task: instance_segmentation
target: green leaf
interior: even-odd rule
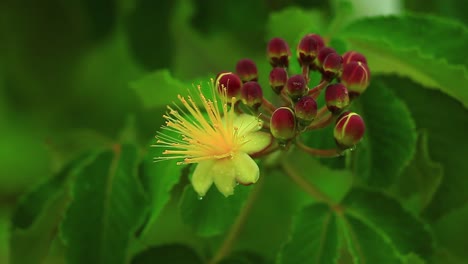
[[[156,247],[152,247],[147,249],[133,257],[131,264],[144,264],[163,263],[184,264],[188,263],[193,264],[202,264],[203,262],[198,255],[193,249],[188,247],[184,245],[176,244],[172,244],[170,245],[165,245]]]
[[[424,223],[403,208],[396,200],[378,192],[361,189],[354,189],[347,195],[342,204],[345,211],[345,217],[349,223],[349,232],[358,236],[360,242],[358,248],[374,250],[376,254],[382,254],[380,245],[371,240],[367,240],[365,236],[373,236],[382,238],[382,242],[389,243],[389,248],[393,249],[399,258],[413,252],[419,256],[425,258],[429,257],[432,253],[433,249],[433,243],[432,236]],[[362,230],[363,234],[362,240],[359,238],[359,234]],[[378,262],[368,261],[371,263],[380,263]],[[361,253],[357,252],[356,257]]]
[[[146,210],[146,198],[137,178],[136,172],[137,168],[138,154],[137,148],[131,145],[116,145],[113,150],[104,151],[98,155],[94,161],[88,164],[78,173],[72,194],[73,199],[61,227],[61,234],[66,246],[66,255],[68,263],[126,263],[129,257],[127,251],[130,239],[141,224]]]
[[[235,190],[235,194],[226,198],[217,190],[215,186],[212,186],[204,197],[201,200],[198,195],[194,190],[192,186],[187,185],[181,198],[179,207],[181,216],[184,223],[188,225],[200,236],[214,236],[222,233],[228,229],[237,217],[249,193],[251,188],[256,186],[238,186]]]
[[[419,214],[424,210],[431,201],[434,195],[441,183],[443,176],[443,168],[440,163],[435,162],[429,157],[428,136],[425,130],[419,134],[418,141],[418,146],[416,154],[411,162],[404,171],[399,179],[392,188],[394,193],[405,201],[406,207],[412,209],[412,211]]]
[[[172,102],[177,99],[177,94],[182,92],[191,87],[186,85],[182,82],[174,78],[168,70],[164,69],[165,70],[158,70],[152,73],[146,75],[142,78],[134,82],[130,83],[130,87],[134,89],[141,100],[145,108],[164,107]]]
[[[94,157],[89,153],[85,153],[64,166],[57,174],[35,188],[24,196],[18,204],[11,219],[12,225],[10,247],[10,253],[11,263],[42,263],[47,256],[52,243],[56,235],[56,230],[70,201],[70,188],[69,184],[70,179],[81,167],[85,160]],[[26,250],[29,254],[23,254]]]
[[[232,254],[226,258],[222,259],[219,263],[220,264],[264,264],[268,263],[267,261],[257,254],[246,251],[240,251]]]
[[[150,200],[150,215],[143,234],[144,235],[149,231],[164,207],[168,202],[170,198],[172,188],[179,182],[184,166],[178,165],[175,160],[171,160],[156,162],[154,162],[154,158],[162,156],[163,149],[159,148],[151,147],[150,148],[142,164],[142,176],[144,184],[147,188],[148,196]]]
[[[290,239],[284,246],[279,255],[279,263],[286,263],[290,264],[295,263],[335,263],[339,256],[338,243],[338,237],[336,221],[336,216],[325,204],[315,204],[304,208],[296,218],[294,222]]]
[[[467,127],[468,121],[468,110],[458,102],[437,91],[428,90],[417,84],[406,79],[391,76],[379,78],[379,82],[385,83],[387,87],[391,87],[396,94],[404,101],[409,108],[418,128],[426,130],[428,134],[429,155],[433,160],[442,164],[444,171],[444,177],[430,204],[425,210],[424,214],[431,219],[436,219],[453,209],[465,205],[468,200],[468,183],[465,172],[468,171],[468,164],[466,161],[466,151],[468,147]]]
[[[362,264],[385,263],[391,264],[400,263],[407,263],[413,251],[419,257],[426,259],[432,254],[433,248],[432,236],[421,221],[408,212],[395,200],[381,193],[362,189],[353,189],[345,198],[341,204],[332,207],[322,204],[317,204],[306,207],[299,214],[294,222],[292,233],[290,239],[285,245],[279,255],[280,263],[307,263],[313,259],[313,263],[357,263]]]
[[[296,46],[303,36],[308,33],[320,33],[324,27],[324,14],[317,10],[306,10],[293,6],[271,13],[267,25],[267,41],[275,37],[282,37],[289,45],[292,52],[295,51]],[[291,63],[296,63],[292,58]],[[296,56],[294,52],[292,56]]]
[[[468,87],[468,58],[465,49],[468,38],[468,30],[464,26],[453,21],[428,16],[414,15],[407,15],[398,17],[376,17],[359,20],[345,28],[339,35],[348,42],[349,48],[366,54],[372,73],[396,73],[400,75],[409,77],[429,88],[437,89],[449,95],[462,102],[464,106],[468,108],[468,90],[463,87]],[[444,39],[451,41],[436,41]]]
[[[381,83],[377,79],[372,81],[372,85],[362,95],[358,101],[360,108],[357,112],[362,115],[366,125],[366,130],[362,144],[358,145],[356,153],[355,174],[366,182],[371,186],[383,188],[387,187],[395,181],[403,169],[410,161],[414,154],[417,135],[415,129],[415,124],[408,109],[402,101],[398,99],[385,83]]]

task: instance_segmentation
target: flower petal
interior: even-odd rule
[[[201,196],[205,196],[206,193],[211,186],[213,182],[213,173],[212,171],[215,161],[211,160],[206,160],[208,161],[202,161],[198,163],[194,171],[192,178],[192,184],[196,192]]]
[[[233,122],[233,126],[239,128],[238,132],[240,136],[249,134],[249,133],[257,131],[261,129],[262,127],[262,121],[260,120],[256,117],[251,115],[245,114],[241,114],[234,117]]]
[[[265,132],[258,131],[256,132],[250,133],[246,135],[245,136],[246,143],[241,146],[239,150],[239,151],[244,152],[249,154],[253,154],[261,151],[271,145],[273,139],[272,138],[270,134]]]
[[[250,156],[245,153],[240,153],[232,160],[234,164],[236,173],[235,176],[236,180],[240,183],[244,185],[248,185],[256,182],[259,178],[259,168],[257,164]]]
[[[234,194],[234,188],[236,185],[236,167],[235,158],[231,159],[227,158],[228,159],[224,159],[215,161],[211,171],[213,178],[215,184],[218,189],[224,196],[228,196]]]

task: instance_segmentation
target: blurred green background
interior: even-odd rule
[[[0,263],[6,263],[8,256],[9,216],[21,195],[48,177],[72,157],[84,149],[105,144],[118,138],[130,119],[137,125],[137,139],[143,144],[149,140],[162,122],[158,110],[146,110],[130,84],[150,72],[160,69],[169,69],[173,76],[189,84],[201,77],[210,76],[222,70],[233,69],[237,60],[244,57],[258,57],[263,54],[268,37],[266,27],[270,14],[293,6],[304,9],[322,11],[324,22],[330,22],[337,1],[301,0],[224,1],[206,0],[159,0],[69,0],[28,1],[2,0],[0,4],[0,204]],[[463,1],[421,1],[417,0],[389,1],[355,0],[355,17],[366,15],[404,12],[408,10],[455,18],[466,24],[468,20],[467,8]],[[165,87],[154,86],[157,93],[165,93]]]

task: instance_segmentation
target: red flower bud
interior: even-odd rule
[[[322,38],[318,35],[316,34],[306,34],[300,41],[297,48],[297,57],[299,61],[299,62],[302,66],[307,65],[312,65],[319,51],[323,46],[324,48],[324,42]]]
[[[296,100],[304,95],[306,91],[306,82],[305,77],[299,74],[297,75],[291,76],[287,81],[286,87],[286,91],[290,98],[294,100]]]
[[[295,137],[296,133],[296,121],[294,113],[290,108],[286,107],[278,107],[273,113],[270,122],[270,130],[272,135],[277,139],[284,142],[289,140]]]
[[[269,41],[267,48],[267,55],[269,59],[270,64],[274,67],[288,67],[289,65],[289,58],[291,55],[290,49],[286,41],[280,38],[274,38]]]
[[[365,64],[367,64],[367,61],[364,55],[355,51],[349,51],[345,53],[344,53],[342,57],[343,57],[343,63],[346,64],[350,63],[352,61],[358,62],[359,61]]]
[[[331,53],[329,54],[328,54],[324,61],[322,66],[323,68],[323,73],[325,78],[329,80],[333,79],[335,77],[340,75],[342,70],[342,63],[343,59],[342,58],[339,54],[335,53]]]
[[[249,59],[243,59],[239,60],[236,66],[236,72],[237,74],[243,82],[253,81],[257,81],[258,79],[258,71],[255,62]]]
[[[335,141],[338,147],[342,149],[346,149],[354,147],[362,138],[364,134],[365,130],[365,125],[363,120],[358,114],[351,112],[346,112],[338,117],[334,130],[334,135]]]
[[[343,71],[341,76],[341,80],[343,84],[347,87],[349,93],[350,99],[352,99],[358,96],[367,89],[370,81],[370,72],[368,67],[365,63],[352,61],[343,66]]]
[[[244,83],[241,89],[241,96],[242,102],[246,105],[256,109],[262,104],[263,96],[262,88],[261,87],[259,83],[254,81],[252,81]]]
[[[225,72],[217,75],[216,82],[215,82],[219,93],[224,94],[225,93],[229,100],[232,96],[238,98],[242,84],[242,82],[240,78],[235,74],[231,72]]]
[[[298,120],[301,124],[302,126],[306,126],[310,124],[315,118],[317,114],[317,104],[314,98],[310,96],[304,96],[298,100],[295,105],[295,114]]]
[[[269,77],[269,81],[270,85],[276,94],[280,94],[280,93],[286,84],[288,79],[288,74],[285,68],[280,67],[276,67],[271,70]]]
[[[334,114],[338,114],[340,112],[349,105],[349,100],[348,91],[346,87],[342,84],[341,83],[337,83],[337,84],[328,85],[325,92],[325,97],[326,103],[328,110]]]
[[[320,68],[322,68],[323,62],[324,62],[326,57],[331,53],[336,53],[336,52],[333,48],[329,47],[324,47],[320,49],[318,55],[317,54],[316,65]]]

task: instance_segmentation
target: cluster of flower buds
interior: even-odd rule
[[[239,100],[235,103],[236,111],[243,112],[249,111],[259,115],[264,121],[264,129],[268,129],[280,146],[287,146],[294,143],[307,152],[321,156],[340,156],[344,150],[353,148],[363,137],[365,130],[364,120],[358,114],[348,110],[352,102],[369,87],[370,73],[365,56],[355,51],[350,51],[340,54],[326,43],[320,35],[314,34],[307,34],[299,42],[296,49],[297,60],[301,68],[301,72],[290,72],[291,51],[287,42],[280,38],[272,38],[267,45],[267,55],[268,61],[272,68],[269,74],[269,85],[278,98],[272,102],[264,98],[264,94],[261,86],[257,67],[254,61],[247,59],[239,60],[235,68],[235,72],[224,72],[217,75],[216,84],[219,91],[230,97],[235,97]],[[298,135],[308,131],[325,127],[334,124],[334,136],[337,147],[332,150],[323,150],[310,148],[300,143]],[[324,89],[325,105],[319,108],[317,99]],[[310,84],[311,74],[319,74],[321,80],[315,84]]]

